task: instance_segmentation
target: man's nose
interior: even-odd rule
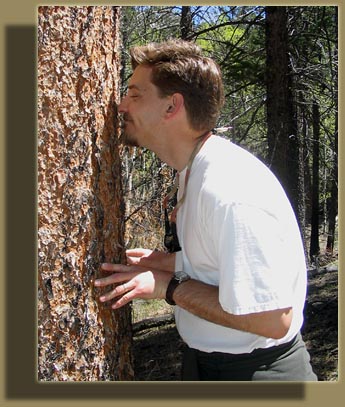
[[[125,97],[127,96],[123,97],[118,106],[118,112],[121,113],[125,113],[127,108],[126,101],[127,97]]]

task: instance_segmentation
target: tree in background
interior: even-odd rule
[[[333,244],[329,247],[329,243],[336,240],[336,220],[338,209],[337,167],[338,163],[338,130],[337,126],[338,116],[338,95],[337,91],[338,77],[338,54],[337,50],[338,42],[337,7],[302,7],[288,7],[289,52],[291,69],[293,80],[294,102],[296,106],[297,116],[297,139],[299,143],[299,165],[304,173],[305,194],[300,193],[296,196],[300,202],[304,198],[304,221],[299,212],[302,233],[311,226],[311,236],[309,252],[311,261],[317,257],[320,251],[320,234],[324,233],[327,237],[327,242],[324,248],[328,253],[332,254]]]
[[[92,280],[97,276],[101,261],[117,262],[121,260],[123,245],[123,200],[121,184],[121,170],[118,146],[118,129],[116,104],[119,100],[120,45],[119,40],[119,7],[61,7],[39,6],[38,19],[38,285],[38,379],[44,381],[132,380],[130,311],[128,307],[115,312],[97,301],[99,293],[93,287]]]
[[[223,72],[226,100],[218,125],[230,128],[223,136],[244,147],[266,163],[278,176],[290,198],[297,215],[305,245],[310,232],[312,201],[312,154],[314,141],[313,132],[313,101],[319,101],[320,117],[320,133],[318,142],[320,146],[319,189],[318,199],[324,227],[328,235],[327,250],[332,251],[336,232],[337,196],[337,7],[313,6],[266,7],[260,6],[155,6],[123,7],[124,23],[122,29],[126,50],[132,45],[180,37],[197,42],[203,50],[218,62]],[[161,215],[160,197],[169,186],[172,178],[172,173],[149,152],[130,150],[130,155],[124,156],[125,182],[125,193],[128,198],[127,212],[128,230],[126,244],[140,245],[140,225],[142,220],[148,224],[141,229],[151,235],[157,234],[158,223],[148,221]],[[317,239],[322,231],[317,225]],[[153,248],[158,243],[152,238]],[[126,83],[130,69],[124,77]]]
[[[267,121],[268,161],[271,168],[285,188],[290,199],[292,187],[290,184],[290,179],[289,174],[292,169],[288,167],[289,147],[289,141],[290,137],[295,137],[296,133],[293,129],[294,121],[292,102],[292,95],[291,72],[289,61],[288,44],[287,8],[283,6],[271,6],[266,8],[266,77],[267,97],[266,101]]]
[[[313,143],[312,166],[312,192],[311,196],[312,200],[311,217],[311,229],[310,246],[310,250],[309,254],[311,259],[315,259],[320,253],[319,238],[319,189],[320,157],[320,112],[318,103],[314,101],[312,110],[313,120]]]

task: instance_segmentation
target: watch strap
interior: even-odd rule
[[[165,299],[168,304],[172,305],[176,305],[175,301],[173,299],[173,294],[176,288],[180,283],[180,281],[173,277],[170,281],[166,292],[166,297]]]
[[[172,305],[176,305],[175,301],[173,299],[173,294],[177,286],[182,283],[189,280],[190,276],[184,272],[182,271],[178,271],[174,273],[174,274],[168,285],[166,292],[166,297],[165,299],[168,304]]]

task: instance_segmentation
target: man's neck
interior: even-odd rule
[[[169,147],[156,152],[160,159],[165,162],[170,166],[180,172],[187,167],[189,160],[200,140],[200,134],[193,132],[193,134],[185,135],[185,137],[181,136],[182,137],[171,138],[171,141]]]

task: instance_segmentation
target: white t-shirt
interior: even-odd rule
[[[290,204],[283,189],[271,171],[255,157],[243,149],[224,139],[217,136],[211,136],[194,159],[187,187],[185,199],[177,214],[177,233],[182,250],[176,254],[175,270],[183,270],[194,279],[219,287],[219,301],[223,309],[232,314],[246,314],[293,306],[293,320],[288,333],[284,338],[277,340],[225,327],[209,322],[194,315],[178,306],[174,307],[177,328],[184,341],[191,347],[207,352],[248,353],[257,348],[265,348],[287,342],[299,331],[303,322],[303,310],[306,292],[306,267],[303,247],[297,222]],[[186,169],[180,175],[179,200],[183,193]]]

